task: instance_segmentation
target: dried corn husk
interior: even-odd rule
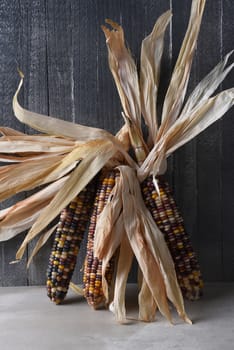
[[[7,127],[2,127],[1,125],[0,129],[0,133],[4,136],[22,136],[27,135],[17,130]]]
[[[134,122],[138,129],[140,130],[141,120],[141,115],[140,94],[137,70],[136,66],[133,60],[129,51],[126,47],[124,41],[124,33],[122,27],[116,23],[109,19],[105,22],[112,26],[113,30],[109,30],[106,26],[102,26],[102,28],[106,37],[106,42],[108,46],[108,55],[110,67],[111,70],[116,83],[125,115],[131,118]]]
[[[106,206],[99,217],[95,233],[94,252],[96,257],[102,259],[103,290],[107,303],[112,302],[111,307],[117,320],[124,324],[127,320],[125,305],[125,291],[128,274],[135,254],[142,274],[142,281],[139,296],[139,319],[146,321],[154,320],[157,308],[172,323],[168,300],[172,302],[181,318],[186,322],[192,323],[185,312],[182,296],[177,281],[173,262],[162,234],[153,220],[142,199],[139,183],[150,174],[153,174],[156,189],[157,183],[155,176],[166,170],[166,158],[221,117],[234,104],[234,89],[223,91],[212,97],[216,89],[233,67],[227,63],[231,53],[226,56],[198,85],[184,104],[184,100],[204,7],[206,0],[193,0],[188,28],[180,51],[164,101],[160,126],[157,122],[156,106],[165,31],[171,17],[170,11],[165,12],[157,21],[151,34],[142,41],[140,77],[133,59],[124,42],[124,33],[122,27],[110,20],[106,21],[113,29],[102,26],[106,39],[108,49],[109,65],[117,87],[123,109],[125,124],[119,133],[115,136],[104,130],[67,122],[26,110],[18,103],[18,95],[23,83],[23,76],[20,71],[21,79],[13,100],[13,107],[15,115],[20,121],[45,134],[30,136],[6,127],[0,127],[0,160],[14,164],[6,165],[0,168],[0,199],[4,200],[21,191],[36,189],[42,185],[48,186],[26,200],[0,212],[0,240],[9,239],[26,228],[32,227],[17,253],[17,260],[22,257],[27,245],[32,239],[41,234],[29,262],[50,236],[55,228],[45,229],[61,211],[91,180],[104,166],[117,167],[120,173]],[[110,299],[105,273],[110,260],[117,251],[119,257],[117,266],[113,301]],[[141,112],[149,129],[149,139],[145,141],[141,127]],[[138,165],[128,152],[130,144],[134,149]]]
[[[19,105],[17,97],[23,82],[23,77],[22,77],[17,91],[14,97],[14,112],[19,119],[31,126],[33,125],[40,131],[40,125],[46,125],[47,118],[51,129],[48,130],[55,132],[55,135],[28,135],[16,132],[12,129],[6,128],[1,128],[2,138],[0,138],[0,158],[5,161],[18,163],[1,167],[0,172],[1,185],[0,186],[0,199],[4,200],[19,192],[34,189],[38,187],[61,179],[60,183],[63,184],[58,192],[52,202],[43,200],[42,191],[36,194],[41,201],[40,207],[37,205],[37,210],[30,207],[27,201],[22,203],[25,207],[25,218],[20,221],[15,222],[13,226],[7,228],[6,221],[2,222],[4,234],[1,235],[2,240],[8,239],[33,225],[33,229],[29,232],[24,241],[17,254],[17,259],[21,258],[28,243],[48,225],[56,216],[85,186],[112,157],[116,154],[116,161],[112,161],[113,164],[119,164],[118,158],[124,161],[125,158],[134,168],[136,165],[126,151],[128,147],[127,135],[125,126],[115,137],[107,132],[103,131],[102,136],[93,139],[92,135],[86,138],[84,134],[82,140],[76,140],[72,138],[66,138],[63,133],[56,135],[57,127],[57,119],[35,114],[35,113],[28,111]],[[71,122],[68,127],[74,126]],[[78,187],[72,185],[78,183]],[[81,126],[81,133],[84,131]],[[46,214],[50,212],[49,216]]]
[[[130,251],[132,251],[136,257],[143,274],[146,283],[154,300],[162,314],[171,322],[171,317],[167,301],[167,297],[172,301],[181,317],[188,322],[190,322],[185,313],[181,292],[177,282],[174,265],[166,244],[162,234],[159,230],[145,206],[142,198],[138,180],[135,173],[130,167],[124,166],[118,167],[120,173],[120,177],[110,196],[111,199],[102,214],[98,219],[97,229],[95,233],[95,245],[94,255],[100,259],[103,255],[103,251],[105,244],[109,245],[110,239],[105,238],[112,236],[112,224],[117,221],[116,217],[120,216],[120,221],[123,226],[119,232],[115,232],[116,236],[115,240],[120,244],[120,253],[115,286],[115,294],[113,304],[114,312],[118,321],[122,323],[126,321],[126,317],[123,297],[132,260]],[[102,270],[104,279],[106,270]],[[144,315],[143,310],[140,315]]]
[[[4,241],[13,238],[13,237],[31,227],[39,216],[43,208],[47,207],[52,199],[61,188],[67,179],[67,177],[64,177],[49,185],[42,190],[23,200],[18,202],[14,205],[6,209],[0,211],[0,241]]]
[[[16,255],[16,259],[21,259],[26,247],[28,243],[48,225],[72,200],[91,180],[115,153],[116,151],[115,147],[108,141],[103,141],[99,141],[91,142],[85,149],[85,155],[83,152],[83,158],[85,156],[80,163],[71,174],[68,179],[47,207],[43,211],[36,222],[34,224],[24,240]],[[81,155],[77,149],[78,153],[77,155],[75,152],[73,161],[76,160],[79,154],[79,159]]]
[[[74,148],[75,144],[74,142],[68,140],[60,139],[53,137],[38,136],[36,135],[33,136],[29,135],[25,135],[24,137],[20,136],[4,136],[0,138],[0,145],[1,153],[22,153],[27,152],[25,153],[33,152],[37,153],[41,152],[52,153],[60,154],[68,152]]]
[[[139,320],[146,322],[150,322],[155,320],[156,311],[157,309],[157,305],[148,285],[144,277],[142,280],[141,287],[140,291],[138,295],[139,311]]]
[[[71,139],[78,139],[81,141],[85,141],[108,137],[109,133],[102,129],[92,128],[85,126],[61,120],[56,118],[50,117],[37,113],[29,111],[20,106],[18,99],[18,95],[20,91],[23,84],[24,76],[21,71],[20,73],[21,79],[17,90],[13,98],[13,110],[17,119],[23,123],[24,123],[36,130],[40,131],[47,134],[54,135]]]
[[[140,82],[141,93],[142,113],[144,117],[146,123],[148,127],[149,135],[148,142],[149,146],[152,146],[156,140],[158,128],[157,115],[156,104],[157,106],[157,96],[159,84],[161,59],[163,51],[164,43],[164,37],[165,31],[168,25],[171,18],[171,11],[166,11],[163,15],[159,17],[150,35],[145,38],[142,42],[141,53],[141,59]]]
[[[163,106],[162,117],[162,121],[158,135],[158,139],[164,134],[177,118],[182,106],[186,92],[190,72],[192,63],[193,56],[195,51],[196,43],[199,31],[202,17],[205,5],[206,0],[193,0],[192,2],[190,18],[186,34],[182,44],[180,52],[174,69],[167,93],[165,99]]]
[[[109,30],[106,26],[101,26],[105,35],[108,51],[109,66],[115,81],[120,98],[124,113],[123,114],[128,123],[130,139],[136,149],[142,148],[144,152],[147,152],[147,147],[144,141],[141,129],[141,109],[140,88],[138,78],[137,69],[129,50],[126,48],[124,40],[124,32],[121,26],[109,19],[105,21],[112,26],[112,30]],[[132,128],[137,137],[132,134]]]
[[[215,91],[219,85],[220,85],[227,75],[233,68],[234,64],[232,64],[226,68],[227,63],[229,59],[233,52],[233,51],[227,54],[221,62],[200,82],[191,94],[188,99],[180,115],[180,120],[184,116],[188,115],[189,111],[193,111],[193,108],[201,104],[209,98]]]
[[[57,224],[55,225],[47,231],[43,233],[42,233],[35,246],[30,256],[29,257],[27,264],[27,266],[28,268],[31,263],[33,258],[43,246],[45,244],[56,229],[57,228]]]
[[[116,320],[120,323],[126,323],[127,321],[126,315],[125,300],[125,294],[128,275],[132,264],[133,258],[133,252],[126,234],[122,238],[121,243],[117,269],[114,293],[114,298],[110,306],[115,316]],[[123,217],[120,217],[120,220],[123,220]]]

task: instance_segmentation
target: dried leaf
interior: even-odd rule
[[[138,296],[139,310],[139,320],[146,322],[151,322],[155,320],[156,311],[157,309],[157,305],[153,296],[147,284],[145,279],[143,278],[140,292]]]
[[[148,127],[149,134],[149,138],[148,143],[152,146],[156,139],[157,131],[157,113],[156,109],[158,88],[159,84],[160,70],[161,60],[163,51],[164,43],[164,37],[165,31],[171,18],[171,11],[167,11],[162,15],[159,18],[156,22],[154,27],[150,35],[145,38],[142,42],[141,52],[140,83],[141,91],[142,113],[144,117],[146,123]]]
[[[0,227],[0,242],[3,241],[5,241],[13,238],[19,234],[29,229],[33,224],[36,220],[40,214],[42,209],[39,209],[39,210],[35,212],[32,215],[31,213],[26,217],[20,221],[14,224],[10,225],[6,225],[2,227],[2,224]]]
[[[147,220],[144,224],[148,229],[144,231],[146,232],[145,238],[147,243],[152,249],[152,253],[155,259],[159,262],[160,270],[162,274],[166,289],[166,293],[169,300],[173,303],[176,308],[179,315],[186,323],[191,323],[185,312],[182,294],[178,283],[175,270],[173,261],[167,246],[164,239],[163,235],[156,225],[155,225],[150,213],[146,210],[146,217],[142,218]],[[157,304],[159,308],[159,304],[157,303]]]
[[[120,323],[126,323],[127,319],[126,319],[125,296],[126,286],[129,272],[132,264],[133,258],[133,253],[127,237],[126,235],[123,235],[122,241],[121,243],[119,256],[115,283],[114,298],[112,306],[115,316],[116,320]]]
[[[112,238],[113,239],[109,240],[109,244],[108,251],[106,248],[106,253],[103,257],[102,262],[102,286],[104,295],[107,303],[111,302],[110,301],[109,285],[106,279],[106,274],[107,268],[112,257],[116,254],[116,259],[119,260],[117,256],[117,252],[123,238],[124,233],[123,218],[121,213],[120,215],[114,226],[112,230]],[[105,244],[105,242],[102,243]]]
[[[13,238],[13,237],[31,227],[39,216],[43,208],[45,208],[58,191],[63,185],[67,179],[67,176],[61,179],[47,186],[47,187],[40,191],[8,208],[0,211],[0,241],[4,241]]]
[[[173,261],[162,234],[156,225],[151,215],[144,205],[139,184],[133,171],[128,167],[119,167],[121,174],[124,178],[122,200],[123,198],[123,210],[125,229],[129,239],[130,243],[141,269],[146,282],[151,292],[160,311],[171,322],[171,318],[166,299],[166,294],[175,306],[180,317],[189,323],[191,322],[188,318],[185,312],[181,291],[178,284]]]
[[[135,64],[128,49],[126,48],[124,40],[124,32],[121,26],[109,19],[105,21],[114,28],[111,30],[104,26],[102,26],[103,31],[105,35],[108,48],[108,53],[109,63],[110,69],[113,75],[120,97],[124,112],[136,125],[140,130],[141,120],[141,116],[140,95],[138,78],[137,69]]]
[[[65,146],[48,143],[45,141],[39,142],[35,136],[35,140],[31,141],[27,140],[15,140],[11,139],[6,140],[2,138],[0,138],[0,152],[3,153],[10,153],[37,152],[66,153],[70,151],[74,148],[74,145],[70,146]]]
[[[233,51],[227,54],[221,62],[199,83],[189,97],[180,115],[180,119],[187,116],[189,112],[196,108],[210,97],[234,66],[234,64],[230,65],[225,69],[227,63],[229,58],[233,52]]]
[[[143,203],[143,199],[141,197],[139,185],[136,176],[131,168],[122,166],[118,167],[123,178],[123,190],[122,194],[123,208],[123,215],[125,230],[129,240],[129,242],[140,267],[147,284],[148,285],[161,313],[171,322],[171,317],[167,302],[165,286],[159,266],[157,261],[153,255],[150,247],[145,239],[146,231],[148,227],[142,223],[142,219],[145,214],[145,211],[148,212]],[[164,243],[166,245],[165,240]]]
[[[71,174],[69,178],[57,194],[50,203],[48,207],[41,214],[25,238],[16,255],[17,259],[21,259],[28,243],[50,223],[61,211],[65,207],[70,203],[75,196],[79,194],[79,193],[103,167],[109,159],[113,156],[116,151],[116,149],[111,142],[107,141],[100,141],[102,140],[96,142],[95,147],[93,142],[91,143],[90,148],[85,150],[87,151],[86,156],[80,163],[77,167]],[[74,153],[74,161],[77,155]]]
[[[117,132],[115,136],[117,140],[121,143],[122,146],[125,151],[128,151],[130,147],[130,142],[128,130],[128,126],[127,127],[126,122],[121,129]]]
[[[23,123],[37,130],[51,135],[55,135],[63,137],[70,139],[76,139],[80,141],[86,141],[98,139],[103,138],[109,138],[111,134],[104,130],[85,126],[65,121],[55,118],[47,116],[24,109],[18,102],[18,95],[22,86],[23,82],[23,78],[22,76],[17,90],[13,98],[13,110],[17,119]]]
[[[18,99],[18,95],[22,86],[23,82],[23,76],[20,72],[21,79],[17,90],[13,98],[13,108],[15,115],[21,122],[26,124],[36,130],[44,132],[50,135],[55,135],[59,137],[63,137],[70,140],[74,139],[80,142],[85,142],[95,140],[109,140],[115,145],[117,149],[122,155],[129,165],[136,167],[135,163],[122,146],[118,139],[108,132],[102,129],[95,128],[84,126],[77,124],[65,121],[26,110],[19,104]]]
[[[174,133],[173,138],[171,136],[168,132],[168,147],[167,154],[170,154],[183,145],[199,134],[213,123],[219,119],[233,106],[234,102],[234,88],[227,90],[223,91],[217,95],[205,101],[192,111],[191,111],[187,117],[177,121],[172,129],[171,134],[174,128],[178,130],[177,134]]]
[[[137,150],[140,146],[147,152],[147,147],[142,136],[141,125],[141,107],[140,94],[137,69],[129,51],[126,47],[124,41],[124,33],[122,27],[110,20],[105,21],[112,26],[113,30],[110,30],[103,25],[102,28],[106,37],[106,41],[108,48],[108,52],[109,66],[115,81],[116,85],[124,112],[124,116],[131,122],[131,129],[129,123],[126,124],[129,128],[129,134],[133,148]],[[134,141],[136,139],[132,134],[132,129],[134,129],[138,140],[136,145]]]
[[[164,102],[162,114],[162,121],[158,135],[158,139],[165,133],[174,122],[178,116],[182,106],[186,92],[193,57],[196,46],[196,43],[199,32],[200,26],[206,0],[193,0],[192,3],[189,24],[180,51],[172,76],[170,83]]]
[[[27,161],[40,160],[42,163],[44,159],[53,157],[55,156],[64,155],[64,152],[59,153],[59,152],[57,153],[37,153],[32,155],[30,152],[30,154],[26,154],[26,153],[18,155],[6,154],[1,154],[0,152],[0,161],[6,163],[22,163]]]
[[[32,189],[56,180],[62,177],[71,171],[76,166],[78,161],[85,157],[87,152],[94,148],[100,141],[89,141],[89,142],[76,146],[70,153],[59,156],[41,158],[32,160],[28,160],[22,163],[4,166],[0,168],[0,200],[3,200],[19,192]]]
[[[56,224],[50,229],[44,233],[43,232],[41,236],[38,240],[28,260],[27,265],[27,267],[28,269],[34,257],[42,247],[48,240],[56,229],[58,224]]]
[[[119,241],[119,235],[116,237],[115,226],[122,210],[122,203],[119,197],[121,193],[121,187],[119,179],[117,177],[115,185],[109,196],[109,198],[104,208],[101,213],[98,217],[94,236],[94,256],[101,260],[108,254],[111,249],[111,247],[117,238]],[[113,253],[114,253],[118,246],[117,245]]]
[[[135,256],[142,271],[147,284],[158,306],[161,313],[171,322],[172,321],[167,301],[166,290],[159,266],[152,253],[149,247],[145,241],[142,235],[144,228],[140,226],[139,217],[137,220],[134,216],[134,224],[131,230],[131,224],[129,218],[127,224],[125,220],[125,226],[130,229],[127,232],[127,233],[130,244]],[[132,215],[133,211],[132,209],[128,213]],[[126,220],[126,216],[124,219]]]
[[[73,291],[79,295],[83,296],[84,294],[83,289],[77,285],[72,282],[70,282],[69,286]]]
[[[7,127],[0,127],[0,133],[5,136],[20,136],[25,135],[25,134],[21,132],[11,128]]]
[[[142,181],[150,172],[157,176],[159,173],[161,164],[164,162],[165,158],[172,154],[174,151],[188,142],[203,131],[213,123],[222,117],[234,104],[234,88],[223,91],[217,95],[211,98],[202,100],[203,102],[193,108],[193,110],[189,111],[175,122],[168,131],[155,145],[152,149],[144,162],[138,170],[138,178]]]
[[[37,160],[26,161],[23,163],[14,164],[0,167],[0,201],[8,198],[17,193],[22,191],[29,190],[43,184],[44,179],[57,167],[61,160],[61,156],[53,156],[55,157],[48,158],[41,161],[41,159]]]

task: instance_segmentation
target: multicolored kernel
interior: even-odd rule
[[[179,284],[181,288],[183,295],[190,300],[198,299],[202,292],[203,283],[199,266],[196,255],[193,250],[190,239],[184,228],[183,220],[179,212],[168,184],[160,176],[158,179],[158,184],[160,191],[160,197],[155,189],[152,179],[152,177],[148,177],[141,185],[142,193],[144,201],[147,207],[159,228],[164,235],[166,241],[175,264],[175,267]]]
[[[60,220],[56,231],[51,253],[49,260],[49,265],[47,271],[47,294],[51,300],[58,304],[65,298],[74,269],[75,269],[76,261],[80,246],[82,240],[89,220],[95,193],[96,187],[96,178],[68,205],[68,207],[63,210],[60,216]]]

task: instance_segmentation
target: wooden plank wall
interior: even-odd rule
[[[21,100],[24,106],[32,110],[67,120],[100,127],[115,132],[122,126],[120,103],[107,65],[107,53],[104,37],[100,27],[105,18],[111,18],[124,26],[127,41],[137,61],[139,57],[140,43],[144,36],[150,32],[157,17],[165,10],[173,9],[173,20],[167,33],[162,70],[160,96],[160,102],[165,93],[171,71],[176,60],[189,17],[191,0],[22,0],[0,0],[0,124],[13,127],[23,131],[31,132],[13,117],[11,103],[19,78],[16,71],[17,65],[24,71],[26,77]],[[208,280],[234,281],[234,237],[233,226],[234,204],[234,158],[232,154],[234,147],[234,109],[224,118],[177,152],[169,162],[167,175],[174,189],[176,198],[183,214],[186,226],[191,235],[194,246],[199,256],[204,278]],[[205,12],[197,49],[192,69],[189,91],[191,91],[198,81],[229,51],[234,48],[234,0],[207,0]],[[29,246],[28,251],[20,264],[8,265],[14,258],[14,254],[22,239],[22,235],[8,242],[0,244],[0,286],[12,285],[43,284],[51,242],[38,254],[28,271],[25,266],[33,244]],[[233,73],[223,83],[222,88],[229,88],[234,84]],[[80,280],[80,270],[84,253],[83,247],[76,274],[76,280]],[[1,204],[1,209],[11,204],[12,200]],[[23,198],[26,194],[22,194],[16,198]],[[134,270],[131,279],[135,278]]]

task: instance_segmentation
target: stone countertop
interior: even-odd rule
[[[114,350],[145,349],[170,350],[174,349],[183,350],[229,350],[233,349],[234,337],[234,283],[210,283],[205,285],[205,293],[201,300],[196,302],[186,302],[186,311],[194,323],[192,326],[182,323],[174,313],[175,326],[171,326],[158,312],[156,321],[152,323],[137,322],[137,312],[136,285],[128,285],[127,298],[128,313],[130,320],[128,325],[120,325],[115,322],[113,314],[106,310],[95,311],[90,308],[82,297],[70,291],[63,305],[57,306],[50,302],[46,295],[45,287],[0,287],[0,342],[2,350],[57,350],[62,349],[77,350]]]

